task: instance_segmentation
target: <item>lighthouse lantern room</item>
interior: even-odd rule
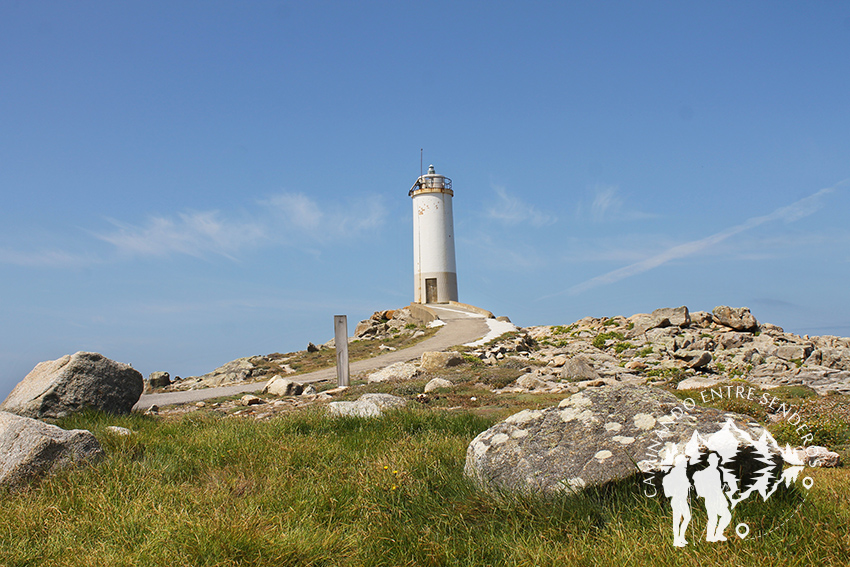
[[[415,279],[414,300],[417,303],[445,303],[458,300],[456,266],[453,227],[452,204],[453,191],[451,179],[436,173],[433,165],[429,165],[427,174],[420,176],[409,191],[413,206],[414,270]]]

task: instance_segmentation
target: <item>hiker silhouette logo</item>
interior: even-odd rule
[[[788,446],[782,449],[766,429],[757,440],[741,429],[730,419],[717,431],[705,437],[695,429],[689,442],[683,447],[672,444],[668,446],[661,460],[663,494],[669,499],[672,511],[673,545],[684,548],[688,543],[686,535],[692,519],[692,506],[700,503],[706,515],[705,541],[710,542],[727,541],[727,529],[732,521],[736,507],[757,492],[764,504],[784,484],[786,489],[795,484],[804,466],[797,453]],[[740,521],[734,528],[734,534],[743,539],[751,535],[754,514],[750,513],[744,521]],[[764,534],[777,528],[779,524],[774,517],[772,522],[758,521],[758,526]],[[813,486],[811,477],[804,477],[801,482],[804,494]],[[786,516],[791,515],[786,506],[778,510]],[[764,509],[765,514],[777,514],[776,509]]]

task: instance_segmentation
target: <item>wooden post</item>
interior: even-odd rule
[[[334,318],[336,361],[338,384],[339,387],[344,386],[349,386],[349,365],[348,342],[347,315],[336,315]]]

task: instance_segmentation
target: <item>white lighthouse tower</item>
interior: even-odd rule
[[[452,209],[452,199],[453,195],[451,179],[435,173],[434,165],[430,165],[426,174],[419,177],[409,192],[413,203],[414,259],[415,291],[414,295],[416,303],[445,303],[458,300]]]

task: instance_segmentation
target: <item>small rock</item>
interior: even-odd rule
[[[317,394],[317,390],[312,384],[308,384],[302,391],[302,395],[310,396],[311,395],[315,395]]]
[[[818,446],[810,446],[805,449],[807,465],[811,467],[836,467],[840,465],[840,456],[838,453],[829,451],[826,447]]]
[[[430,398],[427,394],[423,393],[419,393],[416,398],[417,402],[422,403],[428,403],[430,402]]]
[[[311,342],[309,342],[306,350],[307,350],[308,353],[314,353],[319,351],[320,350],[318,346],[317,346]]]
[[[427,383],[424,388],[424,393],[428,393],[440,388],[451,388],[455,385],[453,383],[447,380],[439,378],[434,378]]]
[[[373,383],[398,380],[408,380],[413,378],[419,374],[419,370],[414,364],[406,362],[398,362],[375,372],[369,375],[367,379],[368,383]]]
[[[196,403],[195,406],[199,408],[203,408],[207,405],[204,401],[200,401]]]
[[[702,368],[709,364],[712,360],[712,354],[706,351],[696,353],[699,356],[695,356],[689,360],[688,365],[690,368],[695,369]]]
[[[120,436],[127,436],[132,435],[133,432],[129,429],[123,427],[117,426],[107,426],[105,429],[111,433]]]
[[[262,399],[254,395],[250,394],[245,394],[239,401],[239,405],[246,406],[258,405],[264,403]]]
[[[676,389],[683,390],[702,389],[716,385],[720,381],[704,377],[689,377],[679,382]]]
[[[264,386],[263,393],[281,396],[289,396],[300,395],[303,390],[303,386],[299,383],[293,381],[276,375]]]
[[[159,408],[157,405],[153,404],[144,412],[144,415],[158,415],[159,413]]]
[[[517,378],[516,383],[519,387],[529,390],[540,390],[545,389],[547,385],[545,381],[541,380],[535,373],[528,373]]]
[[[405,399],[387,394],[364,394],[357,400],[353,402],[331,402],[326,405],[331,416],[375,417],[378,417],[382,415],[384,409],[401,408],[406,404]]]

